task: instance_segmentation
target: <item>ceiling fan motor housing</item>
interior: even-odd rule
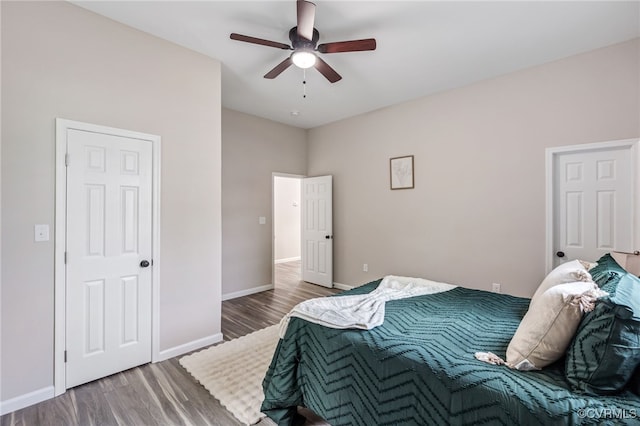
[[[319,39],[319,33],[314,27],[312,40],[308,40],[305,38],[298,35],[297,26],[292,28],[289,32],[289,38],[292,44],[293,50],[304,49],[315,50],[317,43]]]

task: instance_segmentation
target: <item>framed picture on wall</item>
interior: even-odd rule
[[[414,155],[390,158],[390,186],[392,190],[401,189],[410,189],[414,188]]]

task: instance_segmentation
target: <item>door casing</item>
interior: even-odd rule
[[[65,259],[67,231],[66,227],[67,219],[66,204],[67,194],[66,182],[67,178],[66,161],[67,148],[66,137],[67,130],[73,129],[91,132],[96,132],[150,141],[152,145],[152,165],[153,169],[152,180],[152,257],[153,261],[151,266],[152,284],[152,362],[159,360],[159,309],[160,295],[159,291],[160,277],[160,168],[161,140],[160,136],[64,119],[56,118],[56,139],[55,212],[54,232],[55,236],[54,264],[54,396],[62,395],[66,390],[65,365],[66,331],[66,274]]]
[[[553,269],[555,250],[555,211],[554,199],[555,163],[559,155],[569,153],[587,152],[611,149],[618,149],[623,148],[628,149],[632,157],[631,167],[632,183],[633,204],[632,240],[634,247],[637,247],[640,241],[640,139],[628,139],[622,140],[564,146],[546,149],[545,169],[546,171],[546,217],[545,266],[546,273],[548,273]]]
[[[301,180],[307,176],[301,175],[285,173],[272,172],[271,187],[272,185],[271,198],[272,238],[271,241],[272,250],[271,251],[272,255],[271,260],[271,272],[272,277],[271,282],[272,288],[275,287],[276,282],[275,273],[276,268],[275,267],[275,251],[275,240],[276,236],[275,229],[275,219],[277,214],[276,210],[275,201],[275,178],[278,177],[297,179]]]

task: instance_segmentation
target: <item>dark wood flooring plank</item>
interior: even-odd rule
[[[30,426],[38,424],[38,413],[37,409],[30,410],[24,409],[2,416],[0,419],[0,426]]]
[[[79,424],[87,426],[103,426],[118,425],[117,421],[111,410],[105,395],[105,388],[102,380],[89,383],[85,385],[70,389],[68,392],[72,398]]]
[[[172,389],[161,374],[161,372],[157,365],[157,363],[130,370],[130,377],[136,376],[129,379],[132,384],[132,388],[137,395],[147,395],[144,401],[145,407],[154,424],[189,425],[188,417],[183,411],[182,402],[180,396],[183,393],[178,389]]]
[[[79,423],[72,401],[71,395],[67,393],[60,396],[43,402],[37,405],[38,419],[38,425],[45,426],[57,426],[65,424],[75,425]]]
[[[121,388],[118,392],[110,392],[105,395],[108,405],[112,412],[118,425],[139,425],[153,424],[148,411],[143,404],[147,399],[142,396],[137,396],[131,387]]]

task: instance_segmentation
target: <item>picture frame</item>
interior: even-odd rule
[[[390,190],[407,189],[414,189],[414,155],[409,155],[407,156],[395,157],[390,159]]]

